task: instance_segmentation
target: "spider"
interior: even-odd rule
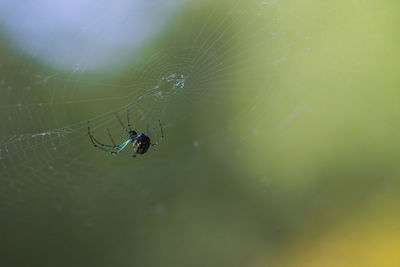
[[[115,115],[119,122],[122,128],[128,135],[126,139],[121,143],[117,145],[112,137],[109,129],[107,128],[108,135],[113,145],[104,144],[97,140],[91,133],[90,129],[89,120],[88,123],[88,134],[91,141],[94,147],[111,154],[114,155],[121,153],[131,157],[136,157],[137,154],[143,154],[147,152],[150,146],[154,146],[158,145],[163,138],[163,131],[161,122],[159,119],[159,124],[155,126],[150,129],[149,130],[147,126],[147,130],[145,133],[137,134],[137,132],[131,128],[129,117],[129,112],[127,109],[127,119],[128,127],[125,126],[120,118],[117,113]],[[159,126],[161,131],[161,136],[155,143],[151,143],[151,139],[147,135],[157,129]],[[134,153],[130,153],[123,151],[129,143],[133,144]]]

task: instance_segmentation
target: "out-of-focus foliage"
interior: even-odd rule
[[[121,66],[97,70],[58,70],[26,51],[23,44],[15,43],[5,23],[1,24],[0,65],[0,225],[1,250],[7,252],[0,259],[1,266],[369,266],[400,266],[398,195],[400,191],[399,142],[399,38],[398,31],[400,7],[396,1],[238,1],[188,1],[170,20],[165,29],[138,53],[127,55]],[[92,147],[87,137],[87,119],[92,121],[96,137],[107,140],[105,128],[109,127],[117,140],[125,138],[113,114],[116,110],[124,114],[126,107],[130,109],[135,130],[144,129],[161,118],[165,124],[165,138],[160,146],[137,158],[113,157]],[[169,87],[157,95],[156,86],[173,73],[187,77],[182,88]]]

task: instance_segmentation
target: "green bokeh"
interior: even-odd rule
[[[5,266],[264,266],[279,265],[282,255],[291,259],[290,245],[302,240],[312,242],[365,215],[398,221],[399,217],[388,209],[379,213],[380,207],[397,206],[399,190],[399,105],[398,46],[399,4],[395,1],[238,1],[189,2],[170,22],[163,33],[144,47],[140,55],[129,55],[121,68],[73,73],[67,70],[55,70],[28,54],[21,46],[15,45],[4,26],[0,40],[0,126],[3,167],[0,172],[2,250],[7,253],[0,261]],[[118,111],[123,117],[126,107],[130,108],[135,127],[140,130],[162,118],[165,126],[165,139],[159,147],[136,159],[110,156],[92,148],[87,135],[86,121],[90,119],[97,137],[108,138],[104,129],[108,126],[119,140],[123,138],[113,112]],[[155,104],[153,95],[136,100],[135,96],[146,96],[146,88],[160,80],[165,74],[183,71],[189,75],[185,87],[176,95]],[[55,133],[45,137],[45,141],[31,138],[9,143],[10,137],[44,132],[50,129],[64,133],[64,137]],[[140,111],[149,111],[145,121],[140,120]],[[58,73],[55,77],[43,83],[48,73]]]

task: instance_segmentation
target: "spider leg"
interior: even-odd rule
[[[116,152],[116,153],[120,153],[131,141],[132,140],[128,138],[128,139],[121,144],[120,149],[119,147],[117,151]]]
[[[117,154],[117,152],[106,149],[102,147],[97,146],[95,147],[110,154],[115,155]]]
[[[127,120],[129,131],[133,130],[131,128],[129,116],[129,109],[127,109]]]
[[[120,145],[117,146],[113,145],[114,146],[110,145],[104,144],[97,140],[91,133],[90,129],[89,120],[88,123],[88,134],[91,141],[94,146],[94,147],[98,148],[102,147],[106,147],[116,149],[114,148],[119,148]]]
[[[110,132],[109,128],[107,128],[107,130],[109,137],[112,142],[112,143],[114,146],[114,148],[118,148],[117,147],[114,140],[113,139]]]
[[[115,115],[119,122],[123,130],[127,132],[128,134],[129,132],[129,131],[125,126],[120,118],[116,112]]]
[[[115,155],[121,153],[125,154],[132,157],[136,157],[136,153],[134,154],[130,154],[126,152],[122,151],[130,142],[130,138],[129,140],[127,140],[120,144],[121,145],[122,145],[119,149],[115,151],[110,151],[112,150],[105,149],[101,147],[96,147],[98,148],[113,155]]]
[[[128,139],[126,140],[117,146],[118,149],[115,151],[111,151],[113,150],[106,149],[102,147],[98,146],[95,145],[95,147],[101,150],[109,153],[113,155],[115,155],[122,152],[122,151],[130,142],[130,139]],[[125,152],[123,152],[123,153],[127,153]]]
[[[128,138],[121,143],[117,145],[115,143],[108,128],[107,127],[107,131],[111,140],[113,144],[112,146],[110,145],[104,144],[99,141],[91,134],[89,120],[88,123],[88,134],[91,141],[94,147],[99,149],[110,154],[115,155],[119,153],[122,153],[128,156],[132,157],[136,157],[136,153],[132,154],[122,151],[132,140]],[[118,149],[114,151],[110,149]],[[107,149],[103,147],[111,148]]]
[[[161,128],[161,132],[163,136],[162,124],[161,126],[161,122],[159,119],[159,124],[156,125],[149,130],[146,131],[146,135],[150,134],[152,132],[159,127]]]
[[[155,143],[151,144],[151,146],[155,146],[159,144],[163,138],[164,137],[162,125],[160,119],[159,121],[159,125],[161,132],[161,136],[159,138]],[[152,127],[154,128],[158,127],[156,126],[157,127]]]

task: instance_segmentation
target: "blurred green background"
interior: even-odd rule
[[[0,214],[1,266],[349,266],[400,266],[399,159],[399,36],[398,31],[400,8],[398,1],[273,1],[225,1],[182,1],[159,31],[138,48],[122,47],[123,60],[95,67],[81,62],[74,67],[54,65],[51,60],[44,59],[16,37],[5,16],[0,19]],[[117,111],[123,119],[128,108],[133,126],[138,132],[162,119],[166,136],[159,146],[135,159],[109,155],[93,148],[87,136],[87,120],[91,123],[93,135],[109,143],[105,129],[109,128],[118,141],[126,138],[113,114]],[[54,37],[38,42],[46,46],[64,41]],[[139,27],[121,17],[123,27]],[[90,54],[93,47],[82,43],[82,50]],[[153,141],[160,135],[157,130],[150,135]],[[93,35],[103,38],[100,27]],[[15,5],[16,10],[26,5],[22,2]],[[97,5],[106,8],[106,0]],[[166,81],[174,73],[178,78]],[[65,54],[75,52],[66,47]],[[83,34],[71,31],[73,37]],[[110,17],[101,15],[106,23]]]

